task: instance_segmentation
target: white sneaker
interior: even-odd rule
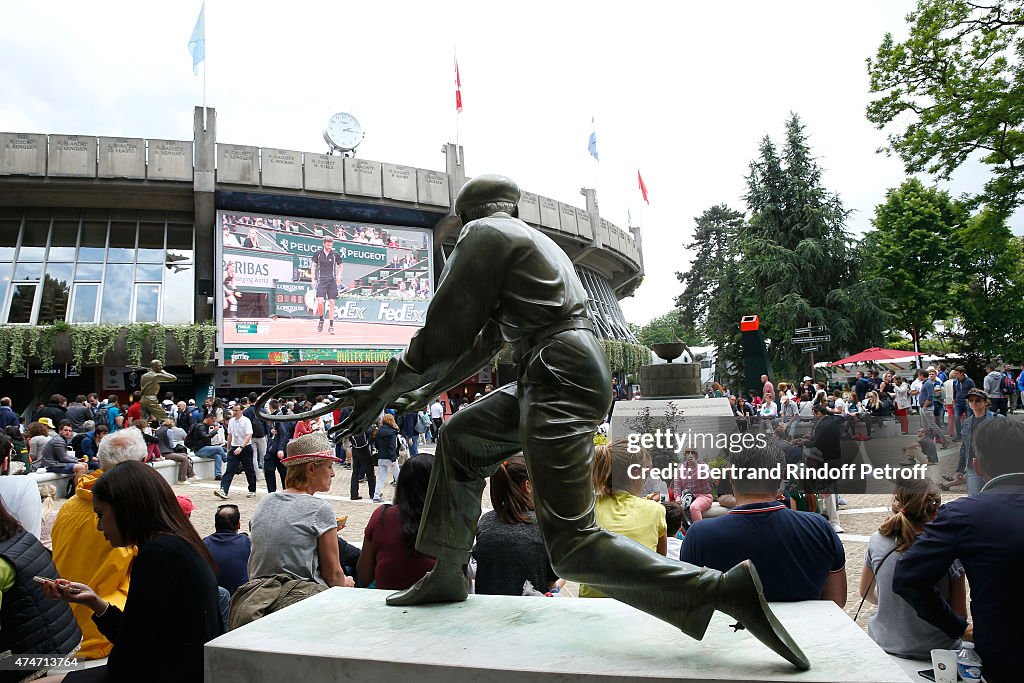
[[[838,534],[840,534],[845,533],[843,528],[838,524],[833,522],[832,526],[833,530]]]
[[[254,492],[248,492],[246,496],[248,498],[254,498],[256,497],[256,493]]]
[[[228,499],[228,494],[224,492],[222,488],[218,488],[214,490],[214,495],[222,499]]]

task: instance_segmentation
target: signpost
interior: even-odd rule
[[[791,340],[793,344],[804,344],[822,342],[829,342],[831,339],[830,335],[819,335],[817,336],[811,336],[800,338],[794,338]]]
[[[815,376],[814,365],[814,352],[820,350],[818,343],[826,343],[831,341],[831,336],[827,334],[820,334],[826,331],[824,326],[818,325],[813,325],[809,321],[805,327],[794,329],[794,335],[806,335],[804,336],[797,336],[791,339],[791,344],[804,345],[800,352],[810,354],[810,374],[812,381]]]

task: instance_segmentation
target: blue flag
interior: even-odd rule
[[[599,161],[599,157],[597,149],[596,130],[594,126],[594,118],[592,115],[592,131],[589,137],[587,150],[594,159]]]
[[[201,7],[198,18],[188,44],[188,48],[193,58],[193,69],[194,75],[198,75],[198,65],[205,60],[205,1]]]

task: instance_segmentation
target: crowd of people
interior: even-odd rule
[[[439,399],[411,414],[384,413],[366,432],[332,444],[326,432],[344,417],[343,410],[306,420],[265,421],[255,412],[255,393],[230,401],[165,401],[167,416],[159,425],[144,420],[136,401],[122,407],[114,397],[78,396],[71,403],[58,394],[37,409],[24,434],[7,398],[0,399],[2,473],[38,469],[73,475],[74,495],[57,510],[51,492],[36,489],[30,477],[0,476],[0,586],[4,601],[19,599],[17,613],[4,612],[0,646],[16,643],[26,651],[64,653],[77,646],[80,659],[107,659],[105,667],[68,674],[67,680],[125,680],[147,674],[158,680],[201,680],[203,642],[260,616],[254,605],[290,580],[289,595],[309,596],[329,587],[407,589],[433,568],[435,559],[416,550],[415,543],[434,459],[418,447],[438,438],[446,412]],[[1024,423],[998,418],[998,403],[955,368],[953,402],[961,389],[968,407],[959,432],[970,495],[942,506],[939,488],[927,479],[898,482],[890,515],[868,542],[858,592],[877,609],[868,622],[868,633],[887,653],[925,659],[931,648],[956,648],[962,640],[975,642],[990,681],[1009,680],[1013,640],[1020,633],[1011,616],[1015,588],[996,568],[1022,561],[1024,496],[1019,445],[1024,438]],[[725,571],[748,559],[756,566],[768,601],[831,600],[843,608],[847,599],[846,554],[829,516],[793,509],[788,482],[761,478],[710,482],[697,476],[697,451],[686,451],[668,501],[645,493],[642,480],[629,475],[631,466],[650,467],[650,455],[620,439],[596,448],[593,476],[597,524],[674,560]],[[771,425],[777,438],[730,455],[730,465],[765,470],[814,449],[828,462],[850,417],[851,402],[902,404],[909,396],[921,396],[919,440],[905,449],[910,459],[936,457],[933,403],[940,370],[926,369],[916,390],[898,377],[860,375],[848,391],[764,383],[757,424]],[[502,461],[490,478],[491,510],[480,518],[466,578],[479,594],[557,595],[564,583],[552,568],[534,512],[530,474],[521,455]],[[162,458],[176,460],[179,483],[192,481],[192,457],[214,459],[217,497],[230,500],[233,476],[245,473],[248,497],[255,496],[258,471],[268,489],[247,521],[230,501],[216,508],[213,534],[201,539],[188,517],[191,509],[147,462]],[[359,541],[345,540],[346,521],[318,493],[328,492],[339,468],[351,470],[350,499],[370,497],[378,503]],[[172,663],[153,664],[139,635],[169,628],[187,634]],[[330,404],[334,395],[267,403],[269,412],[285,417]],[[713,487],[731,494],[727,514],[707,519]],[[791,421],[804,419],[805,405],[810,406],[811,433],[803,439],[790,436]],[[739,417],[753,418],[754,400],[731,396]],[[602,593],[583,582],[580,598],[603,598]],[[392,500],[384,502],[388,482],[396,483]],[[24,580],[33,575],[53,579],[46,584]],[[966,608],[967,584],[971,586],[971,619]],[[776,414],[763,411],[779,397]],[[43,618],[46,629],[26,627]],[[9,486],[17,479],[33,488]],[[167,594],[184,597],[169,605]]]

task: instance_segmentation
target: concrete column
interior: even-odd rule
[[[465,161],[463,148],[452,143],[446,143],[443,149],[446,159],[446,168],[450,198],[449,214],[440,221],[434,228],[434,248],[435,280],[438,278],[445,262],[445,257],[442,243],[451,236],[458,233],[462,226],[461,221],[455,214],[455,204],[457,196],[466,182]]]
[[[219,279],[219,269],[215,263],[214,241],[216,212],[215,205],[216,110],[207,107],[205,120],[201,106],[194,109],[194,207],[196,284],[195,319],[197,323],[213,318],[213,308],[207,301],[207,294],[199,294],[199,280],[209,280],[213,285],[212,291],[216,294],[216,283]]]

